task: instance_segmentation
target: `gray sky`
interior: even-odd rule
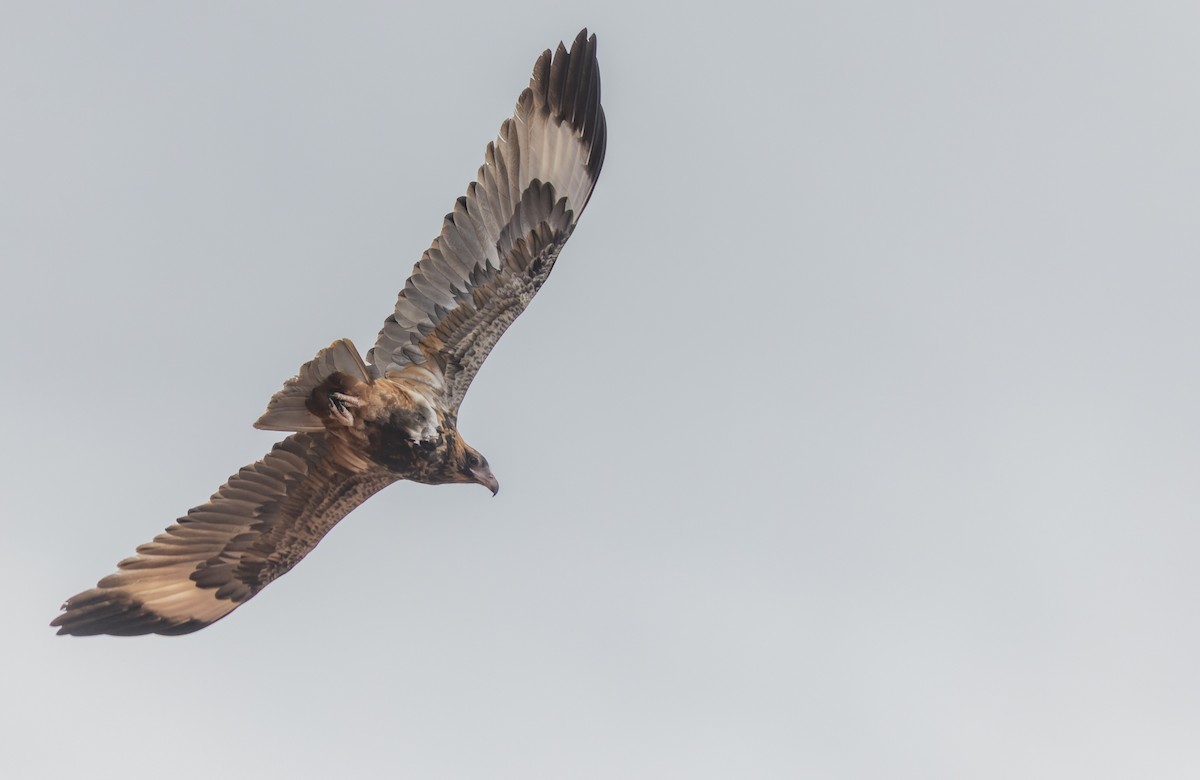
[[[4,3],[0,42],[0,309],[6,340],[2,510],[7,673],[0,678],[0,772],[9,777],[832,778],[1193,778],[1200,775],[1200,567],[1200,307],[1200,7],[1191,2],[750,3],[709,11],[648,3],[337,4]],[[463,407],[459,428],[490,459],[504,490],[396,484],[351,514],[303,564],[220,624],[186,638],[60,639],[46,626],[62,599],[88,586],[279,438],[249,425],[302,362],[339,336],[369,349],[407,274],[472,176],[540,51],[586,26],[598,34],[610,139],[604,172],[588,210],[545,290],[492,354]]]

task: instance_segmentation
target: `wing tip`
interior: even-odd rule
[[[64,611],[50,622],[50,627],[58,628],[57,635],[90,636],[100,635],[131,636],[150,634],[177,635],[191,633],[207,626],[212,622],[190,619],[181,621],[168,619],[148,608],[142,602],[117,589],[95,588],[79,593],[69,599],[59,608]]]
[[[547,48],[535,63],[529,86],[537,104],[578,131],[589,149],[588,170],[594,182],[602,166],[606,141],[606,119],[601,103],[601,86],[597,36],[584,27],[577,35],[569,48],[561,41],[553,53]]]

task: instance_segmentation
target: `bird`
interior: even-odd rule
[[[500,486],[486,458],[464,440],[457,428],[457,413],[475,374],[501,336],[542,287],[589,201],[604,160],[608,127],[602,106],[596,37],[583,29],[570,45],[542,52],[510,118],[503,120],[497,138],[486,147],[483,166],[444,219],[440,233],[415,265],[365,360],[349,339],[339,339],[317,353],[270,400],[255,428],[290,433],[261,460],[238,471],[204,504],[194,507],[91,588],[67,599],[50,625],[65,635],[181,635],[201,630],[229,614],[300,562],[341,519],[375,493],[402,479],[427,484],[479,484],[496,494]]]

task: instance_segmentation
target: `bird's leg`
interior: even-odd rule
[[[354,426],[354,419],[352,414],[347,407],[356,408],[363,406],[363,401],[355,396],[349,394],[338,392],[330,392],[328,395],[331,414],[348,427]]]

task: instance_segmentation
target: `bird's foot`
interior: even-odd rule
[[[354,426],[354,418],[349,409],[363,406],[363,401],[355,396],[338,392],[332,392],[328,394],[330,411],[332,415],[348,427]]]

